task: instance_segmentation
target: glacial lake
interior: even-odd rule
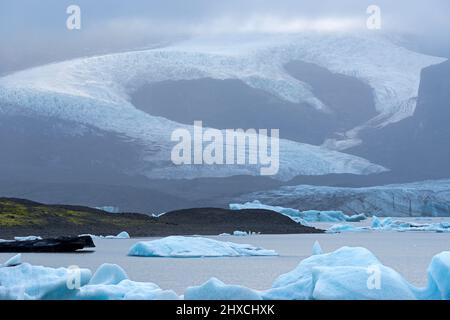
[[[369,232],[329,234],[278,235],[226,236],[212,236],[213,239],[250,244],[277,251],[280,256],[276,257],[201,258],[151,258],[127,256],[128,249],[136,242],[156,238],[122,239],[94,239],[96,246],[90,251],[67,254],[34,254],[28,253],[22,254],[22,262],[53,267],[67,267],[75,265],[95,271],[102,263],[113,263],[121,266],[132,280],[154,282],[162,288],[174,290],[181,295],[187,287],[202,284],[210,278],[215,277],[229,284],[240,284],[251,288],[264,290],[271,287],[272,283],[278,276],[295,268],[301,260],[310,256],[314,242],[318,240],[324,252],[333,251],[343,246],[362,246],[372,251],[382,263],[395,269],[414,285],[425,286],[427,281],[426,271],[432,257],[443,251],[450,251],[450,233],[412,232],[389,232]],[[0,253],[0,262],[6,261],[12,254]]]

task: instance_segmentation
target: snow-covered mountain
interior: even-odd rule
[[[225,79],[239,79],[254,88],[262,89],[288,101],[297,102],[303,101],[326,113],[328,107],[313,94],[309,85],[301,82],[291,76],[284,67],[287,62],[298,60],[319,65],[333,72],[348,75],[363,80],[373,88],[378,116],[362,126],[384,125],[401,120],[413,114],[420,81],[420,72],[424,67],[444,61],[444,59],[419,54],[400,47],[379,36],[371,34],[332,34],[314,33],[301,35],[251,36],[194,39],[162,48],[79,59],[40,67],[13,74],[0,80],[2,100],[44,113],[90,122],[101,128],[126,131],[135,136],[143,136],[139,128],[139,134],[131,132],[135,126],[128,123],[112,123],[117,121],[114,112],[121,113],[128,109],[129,118],[142,118],[141,115],[132,115],[129,95],[143,84],[168,80],[189,80],[202,78]],[[326,146],[343,150],[356,142],[359,127],[348,132],[344,140],[351,139],[353,143],[328,140]],[[174,125],[159,119],[153,119],[156,125]],[[64,110],[54,108],[53,103],[64,103]],[[85,105],[96,105],[95,110],[86,110]],[[101,108],[107,105],[110,118]],[[31,106],[28,102],[30,98],[34,101]],[[45,104],[49,110],[43,110]]]
[[[143,85],[168,80],[190,80],[206,78],[221,79],[238,79],[251,87],[263,90],[287,101],[307,103],[325,114],[330,111],[327,105],[314,95],[309,85],[294,78],[284,68],[286,63],[297,60],[315,64],[335,72],[355,77],[369,84],[374,89],[375,105],[379,115],[369,123],[381,125],[400,120],[413,114],[422,68],[444,60],[409,51],[378,36],[368,35],[312,33],[297,35],[268,35],[194,39],[176,44],[167,47],[84,58],[47,65],[15,73],[0,79],[0,109],[3,115],[35,117],[48,117],[95,128],[102,131],[123,136],[142,147],[143,174],[152,178],[171,178],[222,177],[240,174],[259,174],[259,166],[187,166],[175,167],[170,162],[170,151],[174,144],[170,142],[170,133],[177,128],[193,128],[161,117],[152,116],[137,109],[131,102],[130,96]],[[330,140],[322,147],[282,140],[280,148],[280,171],[277,177],[285,181],[297,175],[318,175],[332,173],[345,173],[366,174],[383,172],[384,168],[371,163],[367,160],[327,149],[344,149],[358,142],[357,131],[368,124],[362,125],[343,136],[343,141]]]

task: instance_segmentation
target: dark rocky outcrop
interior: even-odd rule
[[[95,247],[92,238],[89,236],[80,236],[78,237],[64,237],[48,239],[36,240],[10,241],[0,242],[0,252],[28,253],[29,252],[74,252],[86,248],[91,248]]]
[[[218,208],[195,208],[169,212],[158,217],[136,213],[110,213],[86,207],[61,205],[47,205],[22,199],[0,198],[0,238],[11,239],[16,236],[37,235],[43,237],[76,236],[82,234],[109,235],[115,235],[122,231],[126,231],[133,237],[142,237],[180,235],[217,235],[223,233],[230,233],[236,230],[258,232],[265,234],[280,234],[321,233],[321,230],[300,225],[289,218],[276,212],[265,210],[242,210],[236,211]]]

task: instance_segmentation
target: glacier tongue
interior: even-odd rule
[[[318,109],[326,111],[327,107],[312,92],[308,85],[290,76],[283,67],[290,61],[299,60],[317,64],[332,71],[356,77],[365,81],[374,88],[377,108],[380,114],[370,125],[383,124],[403,119],[413,114],[422,68],[443,61],[443,59],[418,54],[397,46],[378,36],[346,34],[309,33],[299,35],[255,36],[242,38],[234,37],[225,40],[195,39],[163,48],[113,54],[80,59],[47,65],[19,72],[0,78],[0,110],[7,113],[50,116],[94,126],[100,129],[125,135],[145,145],[143,158],[152,164],[147,166],[145,174],[154,177],[172,178],[219,177],[241,174],[257,175],[260,167],[233,167],[227,166],[205,167],[173,167],[169,160],[171,145],[169,132],[181,127],[192,128],[160,117],[154,117],[136,109],[130,102],[130,95],[143,84],[168,80],[188,80],[204,78],[225,79],[239,79],[254,88],[262,89],[286,100],[294,102],[306,102]],[[297,175],[316,175],[332,173],[347,173],[364,174],[381,172],[386,170],[363,159],[336,152],[330,152],[326,147],[317,147],[283,140],[280,147],[281,153],[280,173],[277,178],[287,180]],[[329,141],[328,146],[333,148],[343,143]],[[357,129],[348,139],[356,141]]]

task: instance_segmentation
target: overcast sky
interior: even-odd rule
[[[74,57],[142,47],[179,38],[204,34],[214,34],[244,32],[300,32],[311,29],[328,31],[364,28],[367,17],[366,10],[369,5],[376,4],[382,9],[382,32],[399,33],[418,36],[427,48],[437,49],[448,48],[450,40],[450,1],[446,0],[409,1],[399,0],[307,0],[280,0],[274,1],[248,0],[72,0],[0,0],[0,72],[9,72],[31,66]],[[81,30],[69,31],[66,27],[66,8],[72,4],[80,5],[82,26]]]

